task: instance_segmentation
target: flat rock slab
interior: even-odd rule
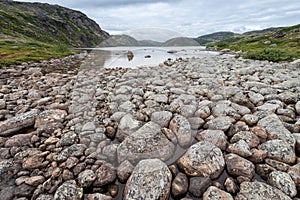
[[[237,195],[235,199],[236,200],[246,200],[251,199],[268,200],[272,199],[285,200],[291,200],[291,198],[285,194],[280,190],[276,188],[261,182],[242,182],[240,186],[240,191]]]
[[[39,112],[38,110],[31,110],[31,111],[17,115],[16,116],[6,120],[7,121],[0,122],[0,136],[9,136],[14,134],[18,131],[20,130],[34,125],[36,117],[38,116]]]
[[[217,178],[223,171],[225,164],[225,163],[222,152],[218,147],[211,143],[206,141],[201,141],[191,146],[186,152],[177,162],[178,165],[180,169],[184,171],[187,175],[192,176],[210,176],[213,180],[213,178]]]
[[[158,158],[164,161],[168,160],[173,154],[175,150],[175,145],[170,141],[167,138],[161,131],[161,126],[153,122],[149,122],[143,126],[138,130],[126,138],[119,146],[117,150],[117,154],[119,163],[124,162],[122,161],[127,160],[133,163],[136,163],[143,159],[154,158]]]
[[[146,160],[143,160],[138,163],[129,179],[126,184],[124,191],[124,195],[123,199],[126,200],[133,199],[156,200],[165,200],[169,198],[171,183],[172,179],[172,175],[167,165],[158,159],[150,159]]]

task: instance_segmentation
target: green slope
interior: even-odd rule
[[[61,57],[74,53],[70,48],[77,47],[90,47],[95,46],[110,36],[102,30],[97,23],[90,19],[83,13],[59,6],[39,3],[25,3],[10,1],[0,1],[0,66],[3,65],[18,64],[23,62],[32,61]]]
[[[260,31],[255,31],[242,34],[235,34],[231,36],[222,39],[206,45],[210,48],[219,49],[223,49],[227,48],[236,51],[241,51],[243,52],[242,56],[245,58],[261,60],[268,60],[276,62],[283,61],[289,61],[300,58],[300,24],[294,26],[282,28],[272,28]]]

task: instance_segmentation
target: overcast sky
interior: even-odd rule
[[[102,29],[112,34],[117,34],[128,33],[134,36],[138,39],[145,39],[164,40],[170,37],[182,35],[183,36],[196,37],[205,34],[220,31],[231,31],[240,33],[252,30],[256,30],[271,27],[275,27],[295,25],[300,23],[300,0],[167,0],[163,1],[157,0],[35,0],[18,0],[21,1],[40,2],[56,4],[81,11],[97,22]]]

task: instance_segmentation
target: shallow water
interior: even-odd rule
[[[218,52],[206,51],[204,46],[189,46],[187,47],[114,47],[94,48],[84,49],[95,55],[95,59],[94,62],[97,67],[114,68],[120,67],[125,68],[133,68],[147,66],[156,66],[165,61],[169,59],[175,60],[178,58],[182,58],[201,57],[211,55],[218,55]],[[132,60],[128,59],[127,55],[128,51],[132,52],[134,56],[133,56]]]

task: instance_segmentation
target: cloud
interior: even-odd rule
[[[101,0],[97,1],[91,0],[40,0],[40,2],[46,2],[60,5],[82,11],[91,18],[98,22],[101,28],[111,33],[127,33],[131,30],[152,28],[153,29],[171,30],[182,35],[196,37],[205,34],[217,31],[228,31],[241,32],[271,27],[286,26],[293,25],[299,23],[300,15],[300,0],[263,0],[265,1],[257,0],[248,1],[232,0],[225,1],[223,0],[197,1],[191,0],[141,0]],[[162,32],[151,32],[152,37],[162,35],[164,31]]]

